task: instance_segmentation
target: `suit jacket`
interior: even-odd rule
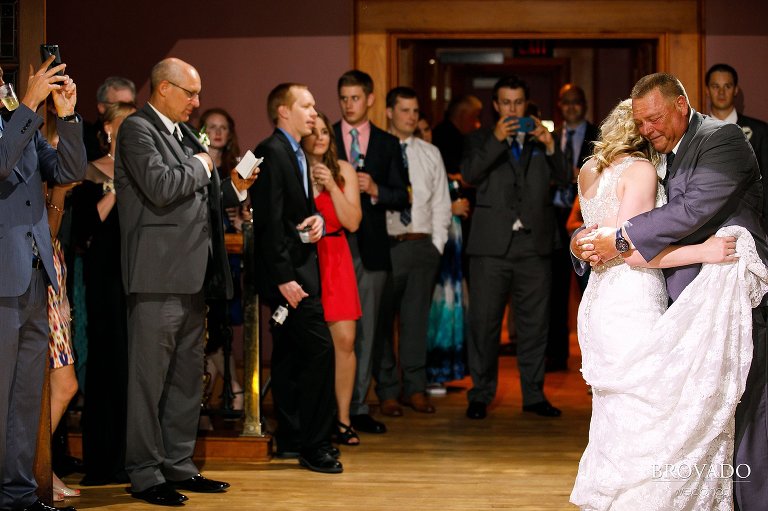
[[[768,182],[768,124],[760,120],[739,114],[737,117],[737,123],[742,129],[753,148],[760,168],[764,189],[763,218],[768,222],[768,194],[765,189],[765,183]]]
[[[205,286],[206,298],[232,298],[233,289],[223,234],[223,207],[240,204],[228,179],[222,184],[215,168],[209,177],[204,165],[193,154],[205,151],[193,132],[186,125],[180,125],[184,141],[183,146],[167,129],[151,106],[147,105],[127,118],[121,126],[116,149],[115,180],[121,235],[121,262],[124,287],[127,293],[159,293],[192,294],[199,292]]]
[[[82,121],[74,123],[57,120],[57,127],[60,139],[57,151],[52,148],[38,130],[44,121],[23,103],[9,115],[4,113],[2,137],[0,141],[0,262],[0,297],[17,297],[26,292],[29,286],[32,274],[33,244],[34,239],[50,283],[58,290],[56,274],[53,262],[50,230],[47,219],[47,211],[42,189],[42,181],[53,181],[60,184],[82,180],[85,175],[87,160],[82,138]]]
[[[256,147],[253,154],[264,158],[258,179],[251,189],[254,212],[256,278],[259,291],[268,302],[284,301],[278,289],[278,285],[292,281],[298,282],[310,296],[320,296],[320,282],[316,243],[302,243],[296,226],[308,217],[317,213],[312,195],[309,171],[306,176],[306,184],[310,194],[306,196],[298,160],[286,135],[280,130],[276,129],[273,134]]]
[[[403,164],[399,140],[392,135],[378,128],[371,123],[371,129],[368,147],[365,156],[365,172],[369,174],[378,186],[379,194],[376,204],[371,203],[371,197],[365,193],[361,193],[362,220],[356,233],[362,264],[368,271],[391,270],[388,234],[386,228],[386,210],[401,210],[407,206],[409,201],[407,188],[409,180]],[[347,152],[341,130],[341,123],[337,122],[334,126],[338,155],[339,159],[347,160]]]
[[[668,204],[632,218],[626,229],[631,240],[646,260],[650,260],[670,244],[686,245],[701,243],[723,226],[739,225],[748,229],[755,239],[758,252],[763,262],[768,262],[768,241],[762,219],[763,195],[760,172],[753,150],[739,127],[695,112],[668,173],[669,177],[666,187]],[[669,297],[675,300],[700,271],[700,264],[664,269]]]
[[[507,252],[512,235],[512,225],[518,217],[533,236],[537,253],[547,255],[552,252],[555,239],[555,222],[554,211],[550,195],[550,183],[554,181],[563,184],[569,183],[570,172],[565,168],[564,159],[559,144],[555,143],[555,152],[550,156],[546,156],[546,147],[531,136],[526,137],[519,162],[515,162],[511,159],[506,141],[498,141],[490,129],[482,129],[472,133],[467,137],[462,166],[462,176],[469,184],[477,187],[477,201],[473,215],[467,251],[468,255],[493,256],[502,256]]]

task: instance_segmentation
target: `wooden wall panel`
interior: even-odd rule
[[[700,0],[647,0],[641,3],[631,0],[355,0],[355,66],[371,74],[379,89],[395,85],[398,54],[398,38],[514,39],[519,38],[586,39],[615,39],[646,38],[658,41],[658,70],[671,72],[679,76],[687,88],[691,101],[695,108],[700,108],[702,71],[701,16]],[[383,101],[376,101],[371,117],[374,122],[385,126]]]

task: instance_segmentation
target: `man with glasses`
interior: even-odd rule
[[[136,97],[136,90],[134,82],[126,78],[118,76],[109,76],[99,87],[96,94],[97,100],[98,120],[94,123],[87,122],[83,123],[84,140],[89,162],[101,157],[106,154],[105,150],[98,141],[97,133],[103,129],[102,117],[108,107],[117,102],[135,103]]]
[[[235,171],[222,184],[210,157],[193,132],[185,123],[199,104],[201,80],[196,68],[178,59],[168,58],[155,65],[151,73],[151,95],[147,104],[122,123],[116,151],[115,176],[118,209],[121,220],[121,257],[123,281],[128,297],[128,361],[129,365],[126,464],[134,497],[159,505],[180,505],[188,499],[175,489],[199,492],[220,492],[229,487],[228,483],[203,478],[192,460],[202,395],[203,343],[206,298],[230,299],[233,289],[224,242],[222,216],[225,206],[236,206],[247,197],[247,190],[256,178],[243,181]]]

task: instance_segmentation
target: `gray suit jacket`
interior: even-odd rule
[[[525,141],[519,162],[512,162],[507,143],[498,141],[490,129],[481,129],[467,136],[461,169],[463,178],[470,184],[477,187],[477,199],[468,242],[467,255],[502,256],[507,252],[512,235],[512,226],[517,217],[532,234],[537,252],[542,256],[552,253],[555,239],[555,217],[550,195],[550,185],[552,181],[562,184],[568,183],[568,172],[565,168],[563,155],[556,142],[554,155],[547,156],[545,146],[530,136]]]
[[[675,157],[666,187],[669,202],[664,206],[631,218],[626,230],[633,243],[646,260],[650,260],[670,244],[686,245],[701,243],[723,226],[739,225],[748,229],[755,239],[757,249],[763,261],[768,263],[768,240],[762,219],[763,193],[760,170],[752,148],[739,127],[734,124],[728,124],[695,112]],[[700,271],[700,264],[664,269],[669,297],[675,300]]]
[[[53,181],[60,184],[84,179],[87,162],[82,136],[82,122],[73,123],[57,120],[57,127],[60,138],[57,151],[50,146],[38,130],[44,121],[23,103],[10,116],[3,114],[3,131],[0,140],[0,262],[0,296],[7,297],[21,296],[28,289],[31,278],[33,253],[32,248],[34,238],[50,282],[57,288],[57,282],[52,255],[51,238],[42,186],[42,181]]]
[[[169,132],[148,104],[123,122],[119,133],[116,152],[115,179],[121,234],[121,262],[124,287],[127,293],[160,293],[191,294],[199,292],[205,283],[207,298],[232,298],[232,284],[223,238],[222,199],[230,206],[239,203],[228,179],[222,187],[216,169],[209,178],[204,165],[191,155],[204,151],[192,130],[181,124],[185,148]]]

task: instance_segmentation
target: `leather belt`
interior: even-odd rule
[[[37,257],[33,257],[32,262],[32,268],[35,269],[39,269],[43,268],[43,264],[41,258]]]
[[[399,242],[404,241],[409,241],[426,239],[430,237],[430,234],[422,233],[403,233],[405,234],[394,235],[390,235],[389,238],[391,241],[395,241]]]

